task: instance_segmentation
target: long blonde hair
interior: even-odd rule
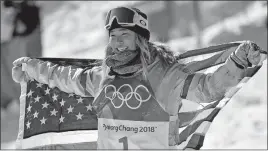
[[[144,58],[146,61],[147,65],[151,64],[154,60],[157,55],[165,64],[166,65],[170,65],[176,62],[176,58],[174,54],[168,46],[163,43],[157,42],[150,42],[146,40],[146,39],[139,35],[138,34],[136,41],[137,46],[140,48],[141,52],[141,57],[145,57]]]

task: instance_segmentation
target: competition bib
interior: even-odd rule
[[[151,91],[146,82],[134,78],[124,79],[116,78],[110,84],[105,85],[99,96],[93,101],[93,106],[97,113],[98,117],[98,149],[165,149],[169,148],[169,115],[160,105]]]
[[[98,149],[167,149],[168,147],[169,122],[152,122],[136,121],[118,120],[99,118],[98,129],[99,133],[98,134],[98,141]]]

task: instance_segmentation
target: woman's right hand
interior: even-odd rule
[[[29,57],[22,57],[18,59],[13,62],[13,66],[14,66],[12,69],[12,77],[15,82],[20,83],[24,78],[25,80],[26,76],[25,71],[23,71],[22,66],[23,63],[27,64],[28,60],[32,59]]]

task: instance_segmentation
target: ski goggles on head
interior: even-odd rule
[[[134,10],[130,8],[124,7],[117,7],[119,8],[115,8],[109,11],[106,17],[105,28],[109,30],[111,27],[114,20],[115,18],[117,21],[117,22],[120,26],[127,27],[132,27],[136,25],[140,27],[148,30],[148,23],[147,19],[146,19],[140,15]]]

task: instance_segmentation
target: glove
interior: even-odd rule
[[[22,71],[22,64],[25,63],[27,64],[28,60],[32,59],[29,57],[22,57],[18,59],[13,62],[14,67],[12,69],[12,77],[15,82],[20,83],[23,79],[27,78],[25,71]]]
[[[262,59],[261,58],[261,51],[260,47],[256,44],[250,41],[245,41],[245,42],[239,45],[235,52],[231,54],[230,58],[234,61],[239,68],[244,69],[252,66],[253,65],[258,65]]]

